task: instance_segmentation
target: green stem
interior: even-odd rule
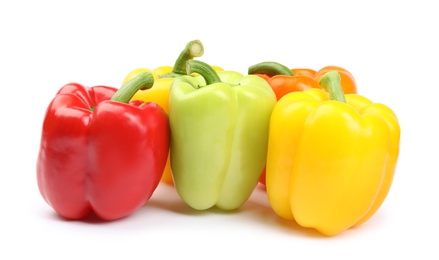
[[[186,71],[187,69],[188,74],[193,73],[198,73],[205,79],[206,83],[206,85],[208,85],[221,82],[221,80],[216,71],[208,64],[204,62],[196,60],[188,60],[187,62],[187,66]]]
[[[148,72],[143,72],[141,73],[140,73],[135,77],[127,82],[121,87],[118,90],[112,97],[111,100],[126,103],[128,103],[134,95],[138,90],[144,90],[148,89],[152,87],[154,83],[154,78],[152,74]]]
[[[248,70],[248,74],[264,74],[270,76],[281,75],[294,76],[294,73],[287,67],[279,63],[275,62],[263,62],[250,66]]]
[[[341,85],[341,79],[340,74],[336,71],[329,71],[323,75],[319,83],[322,88],[329,92],[329,96],[331,100],[334,100],[346,103],[344,92]]]
[[[188,43],[185,48],[180,54],[175,63],[173,67],[173,71],[162,76],[160,77],[163,78],[174,78],[183,75],[188,75],[186,68],[186,64],[188,60],[191,60],[196,57],[201,57],[204,53],[204,48],[202,43],[198,40],[193,40]]]

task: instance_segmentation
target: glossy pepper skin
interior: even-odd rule
[[[42,134],[36,169],[38,186],[43,199],[61,216],[68,219],[83,219],[93,212],[103,220],[115,220],[129,215],[146,203],[155,190],[161,178],[168,154],[170,133],[168,117],[161,107],[154,103],[147,103],[138,101],[128,102],[134,92],[141,88],[152,86],[153,78],[150,73],[142,73],[119,89],[105,86],[86,87],[76,83],[67,84],[60,89],[47,108],[42,128]]]
[[[138,68],[128,73],[123,81],[123,84],[130,80],[134,77],[143,72],[149,72],[153,74],[154,78],[154,84],[152,88],[137,91],[133,96],[131,100],[140,100],[146,102],[154,102],[164,109],[167,115],[169,112],[169,93],[171,84],[176,77],[187,75],[186,68],[186,62],[197,57],[201,57],[204,53],[204,47],[201,41],[197,40],[189,41],[183,50],[182,50],[175,63],[174,66],[161,66],[152,70],[145,68]],[[161,179],[164,183],[173,184],[169,154],[166,165]],[[223,70],[219,67],[215,67],[216,70]]]
[[[238,72],[228,71],[216,72],[203,62],[193,60],[188,62],[189,71],[194,71],[202,75],[197,77],[184,76],[175,79],[171,87],[170,98],[169,117],[171,129],[171,164],[176,190],[185,203],[194,209],[203,210],[216,206],[224,210],[233,210],[238,208],[247,201],[257,184],[262,171],[265,165],[268,136],[268,124],[272,109],[276,101],[275,95],[266,81],[254,75],[244,76]]]
[[[322,79],[321,83],[328,92],[315,88],[287,94],[278,101],[271,116],[266,171],[266,188],[269,201],[274,211],[282,218],[295,221],[301,226],[315,229],[327,236],[337,235],[347,229],[364,223],[378,210],[389,192],[395,171],[399,150],[400,127],[395,113],[384,104],[374,103],[359,94],[343,94],[339,82],[339,74],[335,71],[329,71]]]

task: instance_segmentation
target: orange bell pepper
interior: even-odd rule
[[[310,88],[320,88],[319,81],[324,74],[330,70],[339,72],[341,79],[341,85],[345,94],[357,93],[357,88],[355,80],[351,73],[347,70],[341,67],[335,66],[326,66],[317,71],[307,68],[295,68],[291,69],[277,62],[261,62],[248,68],[248,74],[256,74],[266,80],[273,89],[278,100],[286,94],[295,91],[303,91]]]

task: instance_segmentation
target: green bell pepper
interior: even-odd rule
[[[267,152],[269,120],[276,101],[275,93],[265,80],[255,75],[245,76],[238,72],[232,71],[215,71],[206,63],[196,60],[188,60],[187,65],[187,74],[198,73],[198,76],[182,76],[175,79],[171,86],[169,105],[169,118],[171,130],[171,139],[170,158],[173,177],[176,190],[184,202],[194,209],[203,210],[215,206],[226,211],[236,209],[246,202],[257,185],[265,165]]]

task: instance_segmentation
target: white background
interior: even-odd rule
[[[0,55],[1,119],[0,232],[1,240],[0,259],[21,259],[28,254],[43,259],[106,259],[167,259],[174,258],[211,259],[259,257],[263,259],[377,259],[406,257],[410,259],[438,259],[438,223],[439,177],[438,154],[439,138],[437,98],[439,47],[438,35],[439,15],[434,1],[243,1],[111,1],[17,1],[0,2]],[[215,209],[199,212],[189,209],[180,199],[172,187],[160,185],[148,203],[132,215],[119,221],[104,223],[92,219],[85,221],[67,221],[60,219],[41,197],[37,188],[35,168],[44,111],[57,90],[64,84],[74,81],[88,86],[99,85],[119,86],[127,73],[138,67],[154,68],[163,65],[172,65],[187,41],[201,39],[206,51],[200,60],[246,74],[248,66],[264,61],[276,61],[291,67],[306,67],[318,69],[326,65],[337,65],[349,69],[356,79],[360,93],[375,102],[385,103],[398,115],[402,131],[400,155],[393,185],[385,202],[375,216],[359,228],[349,230],[335,237],[328,238],[278,218],[271,210],[265,194],[259,187],[246,204],[237,212],[225,213]]]

